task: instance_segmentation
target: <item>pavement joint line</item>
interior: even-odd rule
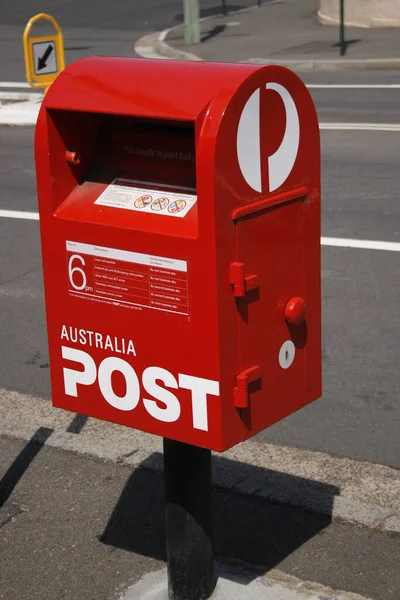
[[[400,243],[394,242],[370,240],[363,240],[348,238],[321,237],[321,245],[324,246],[363,249],[368,249],[375,250],[400,252]],[[8,210],[0,210],[0,218],[11,218],[25,220],[39,220],[39,213],[35,212],[31,212]]]
[[[335,520],[369,528],[400,533],[400,471],[391,467],[332,456],[319,452],[249,440],[221,454],[214,453],[213,466],[213,481],[216,488],[237,494],[248,496],[329,516]],[[163,470],[162,447],[162,438],[88,417],[80,433],[67,432],[71,422],[71,413],[53,407],[48,400],[13,391],[0,389],[0,435],[25,441],[34,441],[58,449],[124,466],[159,472]],[[43,434],[51,429],[51,435]]]

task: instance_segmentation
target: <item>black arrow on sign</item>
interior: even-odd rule
[[[46,67],[46,62],[53,50],[53,46],[50,44],[49,44],[43,56],[38,58],[38,71],[39,71]]]

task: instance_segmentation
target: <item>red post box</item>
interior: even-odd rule
[[[43,102],[37,124],[35,145],[53,405],[204,448],[221,451],[252,436],[321,395],[320,298],[320,164],[318,123],[313,103],[305,86],[297,76],[282,67],[105,58],[85,58],[66,68],[52,85]]]

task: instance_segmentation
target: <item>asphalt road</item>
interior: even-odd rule
[[[22,81],[25,77],[22,43],[22,35],[26,24],[31,17],[38,13],[48,13],[56,18],[63,30],[65,45],[65,55],[67,64],[82,56],[95,54],[100,55],[134,56],[134,41],[141,36],[154,31],[160,31],[182,22],[182,0],[114,0],[108,3],[95,0],[18,0],[17,6],[15,0],[1,0],[0,8],[0,81]],[[221,9],[221,0],[202,0],[201,16],[218,14]],[[254,0],[232,0],[228,3],[230,9],[248,7],[255,4]],[[34,32],[47,33],[45,26],[39,24]]]
[[[260,439],[389,465],[400,468],[398,432],[400,427],[400,385],[398,371],[400,355],[398,344],[400,333],[398,302],[400,295],[399,254],[394,252],[323,247],[323,343],[324,393],[323,398],[261,434]],[[394,241],[400,242],[400,206],[398,200],[400,173],[398,166],[400,134],[395,132],[368,132],[324,131],[322,135],[323,161],[323,236]],[[0,387],[7,388],[49,397],[49,378],[40,258],[39,227],[36,221],[0,219],[0,322],[2,357],[0,364]],[[0,128],[0,208],[28,211],[37,211],[32,143],[33,128]]]

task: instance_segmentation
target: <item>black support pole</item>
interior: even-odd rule
[[[213,528],[212,507],[211,451],[164,438],[164,467],[166,502],[166,538],[169,600],[207,600],[213,592],[215,585],[212,532]]]

